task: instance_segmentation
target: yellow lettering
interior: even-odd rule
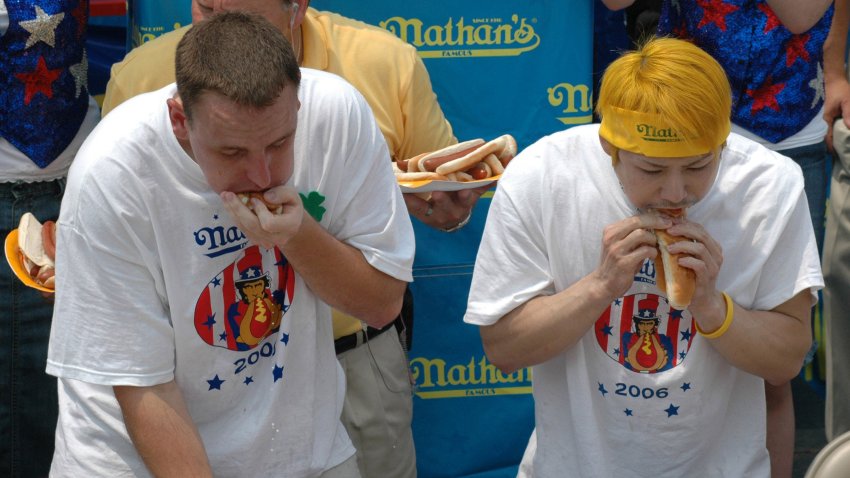
[[[590,88],[586,85],[574,85],[564,82],[547,89],[549,104],[556,107],[563,105],[566,99],[566,106],[563,110],[564,113],[568,113],[587,112],[591,111],[591,101]],[[578,102],[576,100],[578,94]],[[578,108],[575,107],[578,103]]]
[[[439,359],[429,360],[419,357],[414,359],[410,363],[414,380],[423,387],[434,387],[435,385],[432,370],[436,376],[436,385],[442,386],[446,386],[447,382],[445,378],[445,373],[446,361]],[[423,377],[420,383],[420,377]]]
[[[443,24],[425,26],[421,20],[415,18],[409,19],[398,16],[392,17],[378,23],[378,25],[419,49],[419,54],[424,58],[446,58],[464,56],[478,57],[495,56],[515,56],[537,48],[540,42],[540,38],[526,19],[513,14],[510,23],[503,23],[501,18],[485,19],[472,19],[469,25],[462,16],[456,20],[451,17]],[[442,47],[458,47],[458,50],[446,49],[438,49]],[[422,46],[430,49],[421,50]]]

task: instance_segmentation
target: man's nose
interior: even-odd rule
[[[687,197],[687,189],[686,184],[682,175],[674,172],[669,174],[666,178],[662,186],[661,195],[662,200],[671,204],[681,204]]]
[[[269,166],[269,162],[264,154],[255,154],[250,157],[248,161],[247,176],[250,181],[256,186],[257,190],[266,190],[271,184],[271,172]]]

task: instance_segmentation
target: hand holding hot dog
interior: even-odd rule
[[[688,308],[694,317],[713,317],[717,315],[712,312],[718,309],[725,310],[725,305],[721,296],[716,287],[716,280],[723,262],[722,246],[699,224],[685,219],[676,221],[674,225],[666,229],[668,233],[676,236],[680,236],[690,239],[672,244],[668,247],[671,254],[676,254],[680,255],[678,262],[682,267],[692,270],[695,276],[695,290]],[[701,324],[704,330],[714,330],[722,324]]]
[[[636,274],[647,259],[655,259],[657,254],[656,239],[652,229],[666,229],[672,225],[672,221],[667,217],[647,213],[630,217],[609,225],[603,230],[601,260],[597,269],[589,275],[591,279],[599,282],[603,291],[613,300],[624,295],[632,285]]]
[[[305,212],[301,199],[297,191],[290,187],[281,185],[259,193],[263,197],[258,197],[256,193],[249,193],[249,199],[247,203],[238,194],[226,191],[221,193],[221,199],[237,225],[246,235],[252,241],[265,248],[270,248],[275,246],[282,247],[299,232],[304,218]]]

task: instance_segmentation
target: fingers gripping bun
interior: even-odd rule
[[[265,205],[272,214],[281,214],[283,210],[283,205],[272,203],[266,200],[263,192],[251,192],[247,193],[238,193],[237,195],[244,205],[254,212],[254,205],[251,199],[258,199]]]
[[[667,246],[688,239],[681,236],[674,236],[661,229],[654,230],[657,240],[661,267],[657,266],[659,261],[656,261],[656,278],[658,286],[667,295],[670,306],[679,310],[684,310],[690,303],[695,290],[695,275],[692,270],[679,265],[678,261],[682,254],[671,254]]]

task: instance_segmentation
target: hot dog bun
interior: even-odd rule
[[[33,214],[27,212],[21,218],[18,228],[18,251],[21,262],[29,275],[38,284],[50,288],[54,288],[55,263],[55,222],[47,221],[43,224],[38,221]]]
[[[272,203],[266,200],[263,192],[250,192],[246,193],[238,193],[237,195],[244,205],[254,212],[254,205],[251,199],[258,199],[265,205],[272,214],[281,214],[283,210],[283,205]]]
[[[47,253],[44,247],[43,225],[37,220],[33,214],[27,212],[21,218],[18,228],[18,246],[21,252],[29,262],[37,266],[54,266],[54,261]]]
[[[683,254],[671,254],[668,249],[669,245],[689,239],[681,236],[674,236],[663,230],[657,228],[654,232],[657,240],[660,261],[656,261],[656,280],[659,288],[666,293],[670,306],[679,310],[684,310],[690,303],[695,290],[695,275],[692,270],[679,265],[678,260]]]

